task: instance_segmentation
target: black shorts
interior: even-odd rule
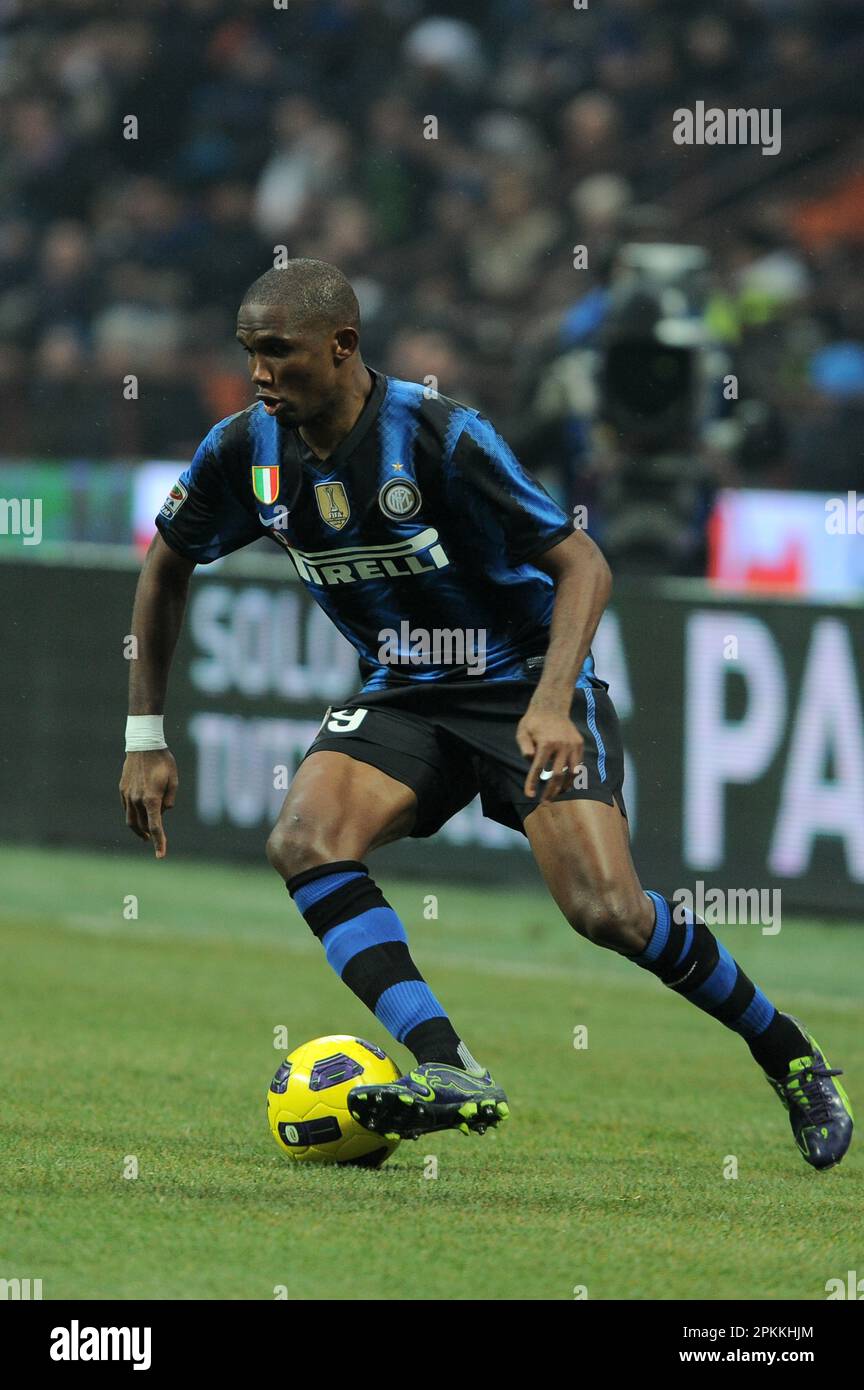
[[[531,762],[520,752],[514,734],[540,679],[525,668],[525,679],[494,682],[468,678],[464,680],[350,697],[340,708],[329,707],[315,738],[303,758],[323,750],[341,752],[372,765],[412,788],[418,799],[418,810],[411,838],[429,837],[479,794],[485,817],[523,833],[523,822],[539,803],[525,796],[524,783]],[[624,768],[619,722],[605,683],[594,678],[589,688],[575,688],[570,716],[584,739],[583,764],[572,785],[554,800],[590,799],[616,805],[626,817],[622,791]]]

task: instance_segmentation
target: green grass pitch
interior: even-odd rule
[[[380,880],[407,926],[414,956],[473,1051],[509,1093],[512,1116],[496,1135],[445,1134],[402,1145],[381,1171],[292,1167],[274,1145],[264,1118],[266,1086],[279,1060],[272,1029],[285,1025],[291,1047],[319,1034],[350,1031],[379,1042],[403,1065],[412,1060],[338,980],[271,869],[152,860],[149,850],[117,858],[17,849],[0,849],[4,1103],[0,1115],[0,1278],[42,1278],[45,1299],[273,1299],[281,1285],[291,1300],[398,1299],[569,1300],[584,1285],[589,1299],[825,1299],[825,1280],[864,1271],[864,1146],[859,1138],[838,1170],[817,1174],[799,1157],[783,1110],[739,1039],[625,961],[576,937],[541,891],[473,889]],[[859,997],[864,940],[860,924],[795,922],[771,938],[752,925],[718,929],[729,949],[776,1003],[802,1017],[843,1071],[851,1099],[864,1112],[864,1056]],[[138,919],[124,920],[126,895],[138,896]],[[437,894],[438,920],[424,918],[424,898]],[[588,1048],[572,1046],[578,1025],[587,1026]],[[127,1155],[137,1158],[138,1178],[123,1176]]]

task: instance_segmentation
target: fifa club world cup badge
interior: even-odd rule
[[[350,516],[350,507],[345,489],[342,483],[338,482],[315,484],[315,494],[319,512],[323,520],[332,528],[338,530],[343,529]]]
[[[279,494],[280,485],[279,468],[278,464],[270,466],[255,466],[251,467],[252,486],[255,497],[264,504],[270,504],[276,501]]]

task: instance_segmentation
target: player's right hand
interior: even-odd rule
[[[162,823],[162,814],[173,807],[179,780],[175,759],[168,749],[127,753],[119,785],[127,826],[140,838],[153,843],[157,860],[167,855],[167,839]]]

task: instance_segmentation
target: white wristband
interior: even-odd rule
[[[167,748],[163,730],[163,715],[128,715],[126,723],[125,752],[157,750]]]

